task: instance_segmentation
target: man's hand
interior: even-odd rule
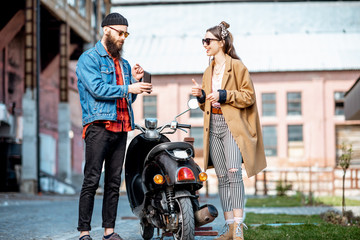
[[[131,93],[136,94],[140,94],[144,92],[151,93],[152,91],[152,85],[151,83],[137,82],[138,83],[134,83],[128,86],[128,92]]]
[[[135,78],[138,82],[144,75],[144,71],[142,67],[138,64],[134,64],[136,65],[132,67],[132,74],[133,78]]]
[[[192,95],[196,97],[201,97],[202,95],[202,90],[200,86],[198,84],[193,78],[192,81],[194,85],[192,88]]]

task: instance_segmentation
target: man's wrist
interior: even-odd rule
[[[132,93],[132,85],[128,85],[128,93]]]

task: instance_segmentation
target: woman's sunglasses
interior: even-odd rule
[[[206,45],[210,45],[210,44],[212,40],[219,41],[221,41],[219,39],[211,38],[204,38],[206,39],[202,39],[202,44],[204,45],[206,42]]]
[[[120,37],[124,35],[126,39],[128,37],[130,33],[118,30],[109,26],[108,27],[113,30],[114,30],[119,33],[119,35]]]

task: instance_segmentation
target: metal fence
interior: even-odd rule
[[[292,185],[292,191],[306,192],[313,193],[320,195],[338,195],[342,192],[343,170],[340,168],[297,168],[295,169],[267,169],[255,176],[254,187],[254,195],[261,195],[259,194],[267,195],[276,192],[276,187],[280,181],[285,185]],[[349,168],[346,173],[345,178],[345,191],[350,195],[360,195],[360,169],[356,168]]]

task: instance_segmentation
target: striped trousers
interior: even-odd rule
[[[210,156],[214,165],[219,184],[219,193],[222,206],[224,212],[234,211],[232,209],[244,209],[244,197],[245,199],[244,186],[242,176],[242,155],[224,119],[223,115],[219,114],[211,114],[210,129]],[[237,169],[237,171],[228,171],[231,169]]]

